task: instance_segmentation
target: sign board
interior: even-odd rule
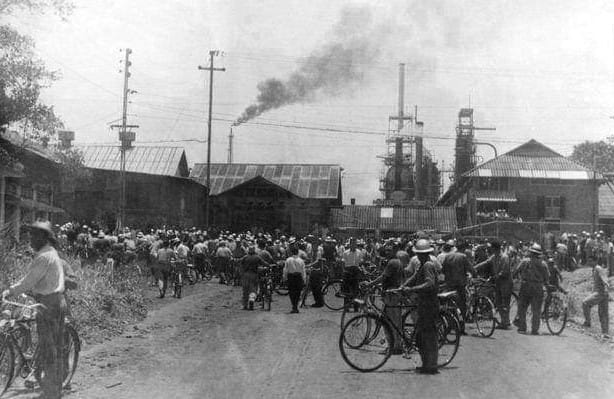
[[[393,208],[381,208],[380,213],[380,217],[383,218],[392,218],[393,216]]]

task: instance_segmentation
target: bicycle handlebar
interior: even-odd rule
[[[17,302],[10,301],[5,298],[2,298],[2,304],[6,304],[18,307],[25,308],[37,308],[39,307],[44,309],[48,308],[43,304],[39,303],[37,303],[30,305],[25,304]]]

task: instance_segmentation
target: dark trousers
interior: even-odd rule
[[[304,286],[303,278],[301,273],[289,273],[287,276],[288,289],[292,307],[293,310],[298,310],[298,305],[300,298],[301,292]]]
[[[532,314],[531,327],[531,332],[535,333],[539,332],[541,313],[541,309],[543,301],[543,286],[538,283],[522,282],[520,289],[518,303],[518,329],[521,331],[526,331],[527,327],[526,318],[526,311],[530,304],[531,307]]]
[[[39,337],[40,361],[42,370],[40,383],[44,397],[50,399],[61,398],[62,385],[65,374],[64,333],[65,335],[64,321],[66,310],[66,304],[64,294],[50,294],[52,295],[37,296],[35,299],[46,307],[39,311],[36,318]]]
[[[513,289],[513,282],[510,280],[504,280],[502,281],[497,281],[495,285],[495,306],[500,316],[501,320],[501,324],[504,328],[510,325],[510,305],[511,297]]]
[[[461,325],[460,324],[461,331],[464,331],[465,327],[464,319],[466,318],[467,304],[466,285],[449,285],[448,288],[452,291],[457,291],[457,297],[456,302],[458,306],[462,316],[460,321]]]
[[[436,295],[433,300],[419,300],[418,304],[416,328],[416,340],[419,347],[419,351],[422,362],[422,368],[426,370],[437,370],[438,348],[437,321],[439,313],[439,305]]]
[[[168,282],[170,275],[170,268],[166,267],[162,267],[158,266],[158,267],[154,269],[156,281],[161,280],[163,285],[162,290],[162,296],[165,295],[166,291],[168,287]]]
[[[314,298],[314,304],[318,306],[324,305],[322,290],[322,286],[323,274],[320,270],[312,270],[309,280],[309,286]]]
[[[242,287],[242,291],[243,297],[242,295],[243,306],[245,309],[248,305],[248,302],[250,293],[256,293],[258,289],[258,285],[259,283],[257,273],[251,272],[245,272],[242,276],[241,283]]]
[[[201,278],[204,276],[205,272],[205,255],[203,254],[195,254],[194,257],[194,265],[197,272],[201,277]]]

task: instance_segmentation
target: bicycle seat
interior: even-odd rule
[[[450,299],[455,297],[458,295],[457,291],[446,291],[448,292],[440,293],[438,294],[438,298],[441,299]]]

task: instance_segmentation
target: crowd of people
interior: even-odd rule
[[[171,267],[193,264],[198,276],[204,276],[210,264],[222,283],[233,281],[242,286],[242,304],[244,310],[252,310],[259,290],[259,274],[277,265],[283,269],[281,274],[289,292],[292,313],[298,313],[302,291],[307,287],[314,297],[313,307],[323,307],[322,285],[325,278],[342,280],[342,294],[349,302],[360,292],[360,284],[381,284],[385,303],[393,304],[398,296],[386,296],[386,290],[400,289],[417,297],[418,312],[416,329],[423,363],[420,373],[437,373],[437,347],[435,326],[438,307],[437,293],[443,288],[457,291],[460,297],[458,302],[463,314],[466,303],[465,287],[473,276],[479,276],[493,281],[495,306],[502,320],[498,328],[511,329],[510,302],[515,279],[519,281],[518,310],[514,323],[519,333],[539,334],[540,320],[545,288],[561,291],[561,269],[572,270],[580,263],[593,267],[594,291],[583,303],[586,326],[590,326],[590,310],[597,305],[603,335],[609,333],[608,298],[608,271],[612,265],[613,245],[602,232],[574,234],[564,233],[558,237],[551,234],[545,236],[541,243],[529,242],[508,243],[495,240],[476,242],[435,239],[427,234],[380,239],[368,238],[364,239],[350,238],[343,240],[329,236],[319,237],[312,235],[301,237],[272,233],[247,231],[238,233],[228,231],[208,232],[197,229],[162,229],[143,231],[126,229],[117,235],[98,229],[68,224],[57,229],[59,245],[83,258],[85,262],[93,258],[108,257],[116,267],[121,267],[141,258],[149,266],[155,282],[163,281],[165,291]],[[533,318],[527,323],[526,312],[530,306]]]

